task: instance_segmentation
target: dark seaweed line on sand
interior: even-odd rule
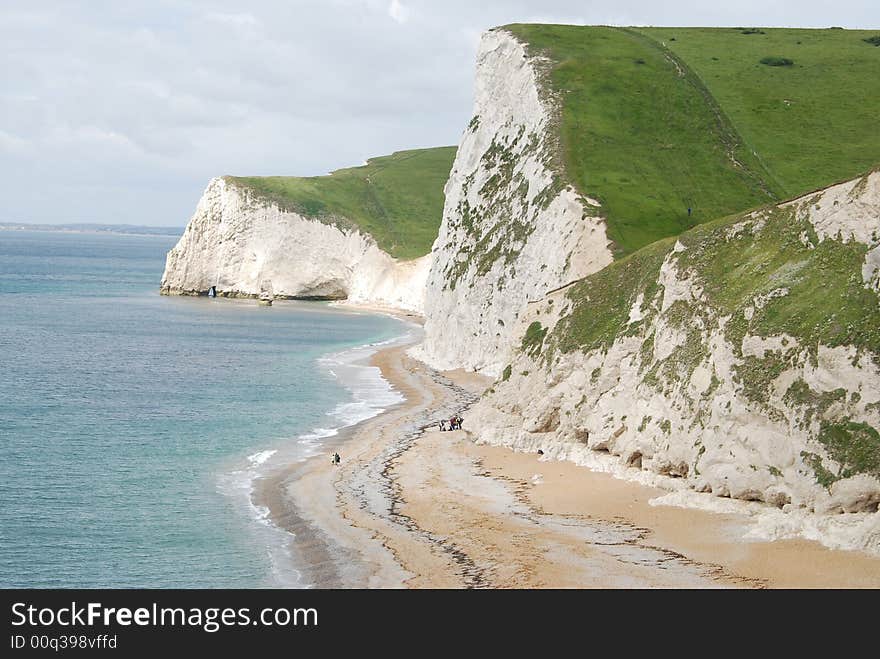
[[[483,569],[479,566],[460,548],[448,538],[427,531],[418,526],[413,519],[401,512],[401,507],[404,502],[401,488],[392,472],[396,462],[424,433],[427,429],[436,425],[435,419],[449,417],[468,408],[477,400],[478,396],[455,384],[434,369],[426,368],[428,376],[448,394],[448,398],[442,404],[429,409],[423,409],[416,413],[407,430],[403,432],[373,461],[379,481],[376,485],[377,491],[383,496],[385,507],[384,518],[446,554],[457,568],[465,588],[484,588],[492,586]],[[358,489],[361,510],[369,511],[370,507],[366,494],[362,489]]]

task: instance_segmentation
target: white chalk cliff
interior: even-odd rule
[[[509,359],[512,328],[527,304],[554,289],[602,268],[613,260],[596,203],[581,196],[562,179],[555,161],[559,149],[553,127],[557,121],[558,103],[539,82],[545,62],[528,54],[524,45],[504,29],[494,29],[483,34],[478,52],[473,117],[460,143],[445,191],[446,196],[441,229],[432,249],[433,258],[427,284],[425,342],[414,354],[437,368],[468,368],[496,376]]]
[[[275,297],[305,299],[344,299],[356,303],[386,306],[419,313],[423,311],[425,283],[430,256],[408,261],[396,260],[379,248],[372,237],[353,227],[325,222],[284,210],[225,178],[219,176],[210,182],[177,245],[168,253],[160,290],[165,294],[204,295],[213,285],[221,297],[257,297],[268,282]]]
[[[531,304],[514,331],[522,346],[501,378],[468,415],[467,426],[479,429],[479,440],[586,464],[650,483],[640,473],[676,478],[681,487],[726,497],[765,502],[788,511],[850,514],[851,527],[841,545],[880,551],[880,465],[875,464],[880,437],[880,362],[870,335],[877,332],[870,315],[866,328],[832,328],[842,339],[809,341],[772,329],[775,322],[784,326],[790,310],[782,305],[809,268],[827,268],[828,274],[813,285],[828,289],[812,292],[829,305],[831,327],[846,305],[823,297],[876,289],[880,238],[880,171],[770,209],[743,216],[739,222],[684,235],[671,247],[664,247],[627,275],[619,263],[602,273],[623,272],[618,282],[653,272],[643,283],[616,292],[624,301],[618,327],[601,343],[570,350],[563,342],[576,331],[573,313],[589,288],[591,279]],[[798,256],[775,269],[736,312],[723,311],[704,275],[721,254],[750,255],[771,239]],[[848,311],[872,313],[878,296],[868,295]],[[766,269],[776,245],[755,261]],[[745,255],[729,264],[732,269],[746,261]],[[737,275],[722,286],[738,286]]]

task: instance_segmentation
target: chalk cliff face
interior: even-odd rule
[[[311,299],[347,299],[352,302],[388,306],[421,313],[423,308],[424,286],[430,260],[428,256],[411,261],[398,261],[380,249],[371,237],[343,222],[332,224],[283,210],[224,178],[215,178],[208,185],[181,239],[168,254],[160,290],[165,294],[201,295],[215,285],[219,295],[233,297],[257,297],[263,288],[270,287],[276,297]]]
[[[688,488],[721,496],[766,502],[781,508],[821,512],[876,512],[880,503],[880,312],[877,290],[880,243],[880,171],[776,207],[698,227],[677,238],[658,243],[530,306],[514,329],[518,351],[492,388],[468,415],[467,426],[479,429],[479,439],[594,465],[601,459],[633,478],[644,472],[675,478]],[[856,544],[880,550],[880,516],[868,515]]]
[[[560,175],[556,132],[558,105],[540,83],[543,61],[527,54],[525,47],[508,32],[498,28],[484,33],[478,53],[473,117],[459,146],[447,186],[442,225],[432,251],[433,259],[427,283],[425,342],[414,354],[441,369],[462,367],[496,375],[509,359],[513,325],[527,304],[550,291],[599,269],[613,261],[597,204],[579,195]]]

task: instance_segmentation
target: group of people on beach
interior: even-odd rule
[[[450,431],[462,429],[463,418],[459,415],[455,414],[449,420],[443,419],[438,422],[439,430],[442,431]],[[338,452],[334,452],[331,457],[331,462],[334,466],[338,466],[341,462],[341,458]]]
[[[444,431],[460,430],[462,427],[463,418],[460,415],[456,414],[448,420],[443,419],[438,422],[439,430]]]

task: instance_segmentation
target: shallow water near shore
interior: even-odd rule
[[[337,429],[373,415],[400,399],[375,371],[358,363],[374,348],[351,349],[383,342],[407,332],[406,324],[386,316],[351,312],[316,303],[283,302],[267,309],[249,301],[159,297],[157,290],[166,252],[177,239],[169,237],[0,231],[0,484],[0,587],[247,587],[300,585],[277,534],[250,498],[254,478],[278,455],[313,455]]]

